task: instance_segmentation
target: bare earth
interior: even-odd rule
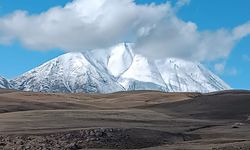
[[[171,149],[178,150],[205,150],[209,149],[218,150],[250,150],[250,92],[246,91],[227,91],[207,94],[191,93],[165,93],[150,91],[124,92],[109,94],[52,94],[24,92],[0,89],[0,149],[7,150],[65,150],[92,149],[129,149],[162,150]]]

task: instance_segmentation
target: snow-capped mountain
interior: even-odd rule
[[[130,67],[119,77],[118,82],[127,90],[152,90],[169,91],[166,89],[166,85],[163,79],[162,78],[160,73],[157,67],[154,62],[150,61],[144,57],[139,55],[135,55],[133,59],[133,61]]]
[[[168,90],[176,92],[181,91],[198,91],[204,93],[213,91],[217,91],[229,89],[231,88],[223,81],[217,76],[207,69],[201,64],[197,62],[195,63],[188,61],[183,60],[174,58],[166,58],[168,59],[155,61],[155,63],[160,73],[162,78],[166,84]]]
[[[102,93],[108,93],[127,90],[157,90],[169,92],[207,92],[230,89],[231,88],[218,77],[208,70],[201,64],[174,58],[168,58],[164,60],[160,60],[152,61],[140,55],[134,54],[133,49],[133,44],[122,43],[105,50],[95,50],[82,53],[68,53],[58,57],[24,74],[11,81],[11,84],[17,89],[28,91],[55,92],[84,92],[91,93],[95,92]]]
[[[4,78],[0,76],[0,88],[7,88],[7,89],[11,88],[11,86],[8,81]]]
[[[105,93],[119,91],[124,89],[120,84],[116,82],[114,78],[108,74],[106,70],[97,67],[92,64],[85,57],[82,53],[69,53],[63,55],[48,62],[26,73],[12,81],[11,82],[15,88],[26,91],[45,92],[58,92],[75,93],[79,92],[94,93],[96,92],[101,93]]]

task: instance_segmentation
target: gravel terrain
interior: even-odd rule
[[[22,92],[10,90],[0,90],[0,149],[7,150],[68,150],[91,149],[129,149],[162,150],[168,149],[179,150],[239,150],[250,150],[250,92],[246,91],[226,91],[207,94],[191,93],[164,93],[151,91],[121,92],[110,94],[48,94],[42,93]]]

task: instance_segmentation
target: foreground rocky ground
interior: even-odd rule
[[[177,134],[165,132],[154,130],[136,129],[108,128],[98,128],[94,129],[86,129],[75,131],[67,132],[55,133],[40,135],[25,135],[19,136],[13,135],[0,137],[1,145],[6,149],[53,149],[58,150],[65,149],[72,150],[70,149],[97,148],[123,149],[129,149],[151,147],[156,146],[164,144],[174,144],[181,141],[188,141],[193,140],[200,139],[200,137],[196,135],[181,134]]]
[[[149,91],[125,92],[104,95],[94,94],[50,94],[26,92],[21,92],[9,90],[0,90],[0,149],[9,150],[43,150],[48,149],[52,150],[105,149],[134,149],[157,150],[174,149],[178,150],[187,149],[192,150],[194,149],[233,150],[237,149],[250,150],[250,92],[244,91],[228,91],[217,93],[204,94],[194,93],[164,93]]]

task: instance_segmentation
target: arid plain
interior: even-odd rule
[[[150,91],[124,92],[109,94],[52,94],[25,92],[1,89],[0,92],[0,149],[7,150],[15,149],[20,150],[48,149],[55,150],[68,149],[66,150],[89,149],[128,149],[163,150],[167,149],[184,150],[200,150],[204,149],[227,150],[241,149],[246,150],[250,150],[250,92],[246,91],[228,91],[205,94],[195,93],[166,93]]]

